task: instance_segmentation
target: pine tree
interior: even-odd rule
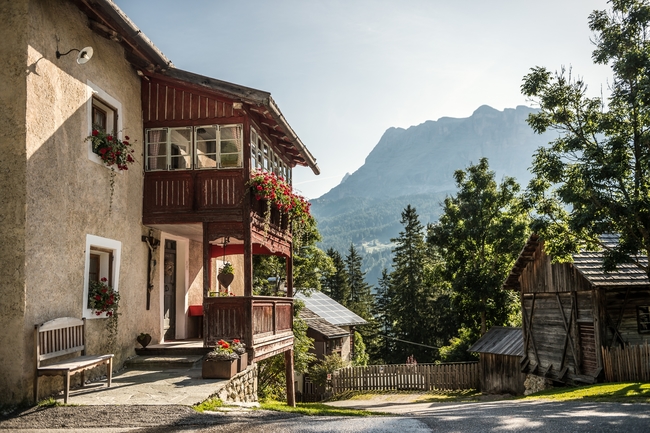
[[[333,268],[332,272],[328,273],[325,277],[322,284],[323,293],[330,297],[344,306],[348,307],[350,303],[350,289],[348,283],[348,276],[345,263],[340,253],[332,248],[330,248],[325,252],[330,258],[332,262]]]
[[[393,262],[393,271],[390,275],[389,292],[390,303],[388,310],[393,332],[396,338],[403,340],[421,344],[429,345],[433,334],[428,324],[431,312],[430,303],[432,292],[426,277],[427,250],[424,240],[423,227],[420,222],[416,209],[409,205],[402,213],[401,222],[405,229],[399,233],[399,237],[390,240],[395,243]],[[396,342],[396,350],[387,356],[391,362],[403,363],[408,355],[412,354],[421,362],[430,362],[438,355],[434,350],[415,345],[408,345],[402,342]]]
[[[365,274],[362,270],[362,258],[357,252],[353,244],[351,244],[348,255],[346,256],[345,261],[347,272],[347,278],[350,292],[349,305],[346,306],[363,318],[369,320],[373,317],[372,312],[374,309],[374,299],[371,290],[371,286],[365,282]]]

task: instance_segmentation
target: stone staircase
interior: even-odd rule
[[[196,367],[200,367],[202,359],[211,349],[203,347],[203,340],[185,340],[181,341],[171,341],[136,349],[136,356],[126,361],[125,368],[136,370],[158,370],[156,371],[171,369],[190,369]]]

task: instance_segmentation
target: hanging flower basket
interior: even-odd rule
[[[228,288],[234,279],[234,268],[230,262],[225,262],[223,266],[219,270],[219,274],[218,272],[217,278],[221,285]]]
[[[104,164],[111,169],[110,190],[109,211],[112,207],[112,199],[114,194],[115,176],[115,171],[126,171],[131,164],[135,162],[133,155],[135,151],[129,141],[129,137],[125,135],[125,140],[120,140],[116,135],[107,133],[100,129],[93,129],[91,134],[84,141],[92,141],[92,151],[97,154]]]
[[[282,219],[286,218],[290,224],[293,238],[295,243],[299,245],[300,241],[308,226],[314,224],[313,217],[310,212],[310,208],[311,204],[302,196],[293,192],[292,188],[283,178],[271,173],[260,170],[256,170],[252,174],[249,184],[251,188],[252,193],[256,200],[264,202],[264,233],[268,233],[271,217],[272,209],[277,210],[280,214],[280,226],[283,226]]]

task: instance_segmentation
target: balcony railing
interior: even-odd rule
[[[293,298],[275,297],[210,297],[204,299],[204,344],[210,347],[215,346],[217,341],[221,339],[227,340],[240,339],[252,350],[253,360],[257,361],[282,352],[293,346]]]
[[[177,171],[146,172],[144,182],[144,196],[143,211],[145,215],[175,212],[193,212],[210,211],[241,206],[245,190],[245,184],[241,170],[199,170]]]

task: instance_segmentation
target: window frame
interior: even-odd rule
[[[650,334],[650,305],[639,305],[636,307],[637,317],[637,325],[639,334]],[[642,311],[643,308],[646,311]],[[642,322],[644,326],[642,326]]]
[[[122,125],[123,110],[121,102],[109,94],[89,79],[86,84],[87,94],[86,110],[87,114],[88,136],[92,135],[93,125],[93,107],[97,106],[105,111],[108,110],[106,119],[107,125],[113,124],[114,131],[109,131],[121,139],[123,126]],[[87,140],[87,151],[88,159],[108,169],[110,169],[93,150],[92,145],[92,140]]]
[[[239,123],[237,124],[219,124],[188,126],[147,128],[144,130],[145,140],[145,171],[162,171],[197,170],[217,170],[242,169],[244,166],[244,149],[243,124]],[[199,167],[198,161],[197,140],[198,128],[216,128],[216,160],[216,167]],[[190,133],[191,166],[187,168],[172,168],[172,130],[190,129]],[[234,155],[236,152],[221,152],[221,148],[222,140],[221,135],[224,128],[239,128],[238,149],[237,153],[239,163],[235,166],[222,166],[221,159],[222,155]],[[165,131],[166,139],[156,143],[165,145],[165,167],[152,169],[150,166],[150,160],[149,149],[150,143],[149,138],[150,136],[149,131]],[[229,138],[222,141],[230,141],[233,140]]]
[[[119,282],[121,255],[122,243],[119,241],[94,235],[86,234],[84,269],[84,279],[82,305],[82,317],[89,319],[98,319],[107,317],[105,313],[98,316],[94,314],[88,306],[88,302],[90,275],[89,276],[91,255],[100,255],[100,265],[99,278],[106,277],[109,281],[109,285],[117,292],[119,292]],[[112,253],[112,267],[110,258]]]

